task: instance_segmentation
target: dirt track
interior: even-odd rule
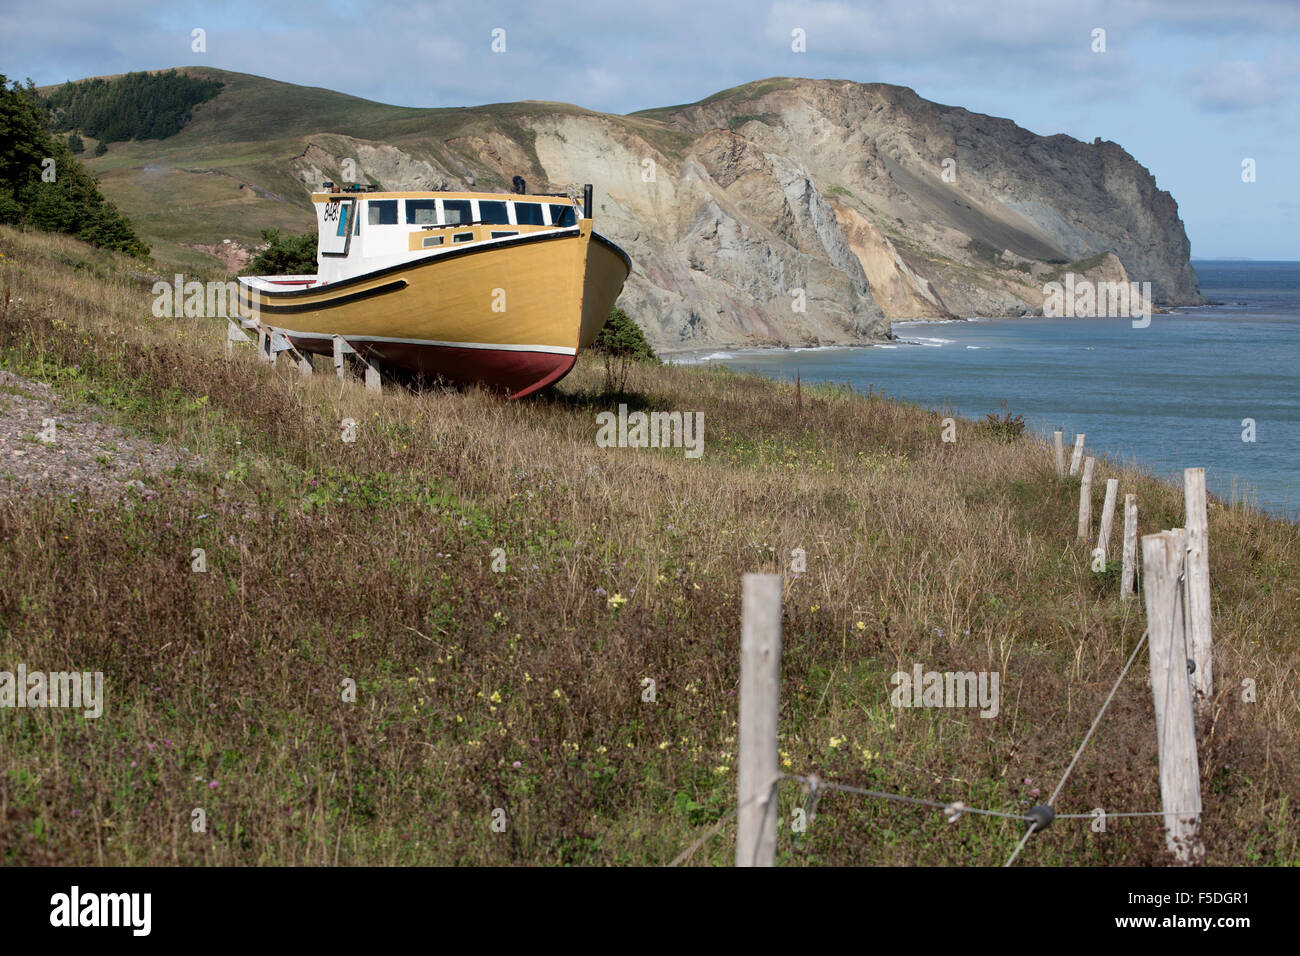
[[[75,407],[60,399],[48,385],[0,370],[0,496],[79,493],[101,496],[145,495],[168,479],[167,474],[177,467],[193,467],[200,463],[196,456],[127,433],[101,420],[104,411],[93,406]]]

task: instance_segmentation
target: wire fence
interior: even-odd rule
[[[1046,803],[1034,807],[1027,814],[967,806],[963,801],[937,801],[825,780],[814,774],[806,775],[779,772],[762,794],[765,800],[775,800],[778,786],[784,779],[798,782],[808,791],[803,813],[806,828],[815,820],[817,805],[822,792],[829,791],[923,807],[943,811],[949,823],[956,823],[962,816],[970,815],[1021,821],[1027,824],[1026,830],[1003,867],[1012,867],[1034,832],[1040,832],[1056,820],[1097,820],[1098,812],[1057,814],[1053,808],[1061,792],[1150,634],[1149,628],[1142,634]],[[668,866],[674,867],[686,862],[757,796],[730,809],[703,834],[673,859]],[[1193,811],[1157,811],[1103,812],[1106,819],[1127,818],[1200,816],[1200,809]],[[1182,586],[1185,580],[1185,569],[1176,578],[1171,611],[1176,612],[1181,604]],[[1171,612],[1171,642],[1177,615]],[[1174,669],[1170,667],[1168,680],[1172,680]],[[1171,689],[1166,685],[1165,691],[1167,700]],[[796,848],[800,836],[800,832],[795,835]],[[1184,649],[1186,653],[1186,635],[1184,630]]]

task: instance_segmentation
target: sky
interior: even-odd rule
[[[1300,82],[1300,0],[868,0],[864,1],[664,0],[505,2],[306,0],[203,2],[196,0],[0,0],[0,73],[44,85],[94,75],[197,64],[246,72],[404,106],[464,106],[525,99],[562,101],[616,113],[695,101],[723,89],[770,76],[846,79],[907,85],[929,100],[1008,118],[1037,133],[1114,140],[1130,152],[1177,201],[1196,258],[1300,259],[1300,192],[1291,160],[1300,150],[1297,104]],[[195,51],[194,30],[202,30],[205,50]]]

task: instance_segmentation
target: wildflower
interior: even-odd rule
[[[838,737],[832,736],[830,739],[829,744],[832,749],[836,749],[844,743],[846,739],[845,737]]]
[[[658,745],[658,749],[662,751],[666,750],[671,745],[669,741],[663,741]]]
[[[551,696],[555,699],[561,699],[562,693],[560,689],[556,688],[553,691]]]
[[[495,691],[488,697],[489,701],[496,704],[500,704],[502,701],[502,699],[499,691]]]
[[[730,768],[725,765],[719,765],[714,768],[714,773],[718,775],[722,775],[727,774]]]
[[[512,763],[512,767],[515,769],[521,769],[522,765],[521,761],[517,760]]]
[[[621,594],[616,592],[615,594],[609,597],[607,601],[608,605],[616,610],[626,603],[626,599]]]
[[[862,621],[857,621],[856,626],[857,630],[862,631],[866,630],[866,624]]]
[[[214,780],[209,782],[209,789],[214,790],[218,788],[218,782]]]
[[[792,766],[792,764],[789,753],[781,750],[780,754],[782,766],[788,768]]]

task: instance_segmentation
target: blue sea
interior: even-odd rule
[[[871,347],[717,352],[701,359],[781,379],[850,384],[864,392],[870,387],[930,408],[976,419],[1000,410],[1002,401],[1047,439],[1059,427],[1069,443],[1076,432],[1085,432],[1088,447],[1180,483],[1183,467],[1205,466],[1210,490],[1228,500],[1247,501],[1274,515],[1300,519],[1300,262],[1194,260],[1203,295],[1219,304],[1153,315],[1149,328],[1133,328],[1131,319],[999,319],[893,324],[898,343]],[[1254,441],[1247,441],[1249,422],[1254,421]]]

